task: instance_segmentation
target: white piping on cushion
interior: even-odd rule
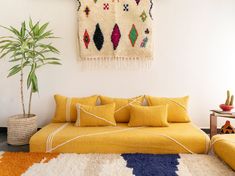
[[[77,139],[84,137],[97,136],[99,135],[112,134],[120,132],[132,130],[142,128],[144,127],[138,127],[136,128],[127,128],[119,130],[115,130],[110,132],[111,131],[106,132],[102,132],[90,134],[84,135],[79,135],[73,138],[62,143],[47,151],[45,152],[51,152],[64,145],[66,145],[66,144],[71,142]]]
[[[81,106],[77,107],[81,109],[79,110],[81,110],[89,115],[90,115],[100,120],[102,120],[112,125],[116,126],[116,123],[114,123],[110,121],[98,116],[87,111],[83,108]],[[79,121],[79,123],[80,123],[80,122]]]
[[[67,98],[66,103],[66,122],[70,122],[71,120],[71,111],[70,113],[71,109],[71,103],[72,99],[71,98]]]
[[[174,103],[183,108],[183,110],[187,112],[187,108],[178,102],[175,101],[169,98],[166,98],[167,100]]]
[[[210,149],[211,147],[211,150],[215,143],[216,143],[220,141],[227,141],[233,143],[235,143],[235,142],[234,138],[233,140],[225,139],[217,139],[213,141],[211,141]]]
[[[115,110],[115,113],[131,105],[136,102],[141,103],[143,102],[137,100],[141,99],[139,98],[143,98],[143,96],[142,96],[135,98],[131,99],[131,101],[127,104],[118,108],[119,109]]]
[[[53,148],[50,148],[52,149],[45,151],[47,152],[51,152],[62,146],[67,144],[73,141],[83,137],[97,136],[99,135],[112,134],[116,133],[121,132],[132,130],[140,129],[141,128],[146,128],[144,127],[138,127],[134,128],[127,128],[119,130],[111,131],[113,132],[107,131],[109,132],[102,132],[91,134],[83,135],[79,135],[58,145]],[[194,152],[192,151],[184,145],[175,139],[167,135],[161,134],[155,134],[158,135],[162,137],[166,137],[165,138],[169,139],[174,142],[180,146],[188,152],[192,154],[194,154]]]
[[[193,152],[184,145],[183,144],[179,142],[175,139],[167,135],[161,134],[157,134],[157,135],[167,138],[171,140],[182,147],[183,148],[187,151],[192,154],[196,154]]]
[[[208,153],[210,150],[210,144],[211,146],[209,136],[199,128],[195,125],[192,123],[191,122],[192,126],[193,126],[205,136],[205,154],[209,154]]]
[[[80,126],[80,111],[81,113],[80,108],[81,107],[80,104],[76,104],[77,114],[77,119],[75,125],[76,126]]]
[[[48,135],[46,145],[46,151],[50,150],[53,146],[52,147],[53,143],[53,140],[55,135],[60,131],[66,127],[69,123],[66,123],[64,124]]]

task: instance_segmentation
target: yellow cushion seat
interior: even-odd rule
[[[211,141],[214,151],[218,156],[220,158],[226,163],[234,170],[235,170],[235,134],[227,134],[223,135],[219,135],[213,136],[213,137]]]
[[[77,127],[72,123],[51,123],[36,133],[30,140],[30,152],[44,152],[67,153],[140,153],[163,154],[193,153],[207,153],[209,143],[209,139],[207,135],[194,125],[191,123],[171,123],[169,127],[128,127],[128,123],[117,123],[117,126],[95,127]]]

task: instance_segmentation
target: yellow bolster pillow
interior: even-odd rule
[[[115,118],[116,122],[121,123],[128,123],[130,118],[130,106],[133,105],[141,105],[143,103],[144,97],[145,96],[141,96],[127,99],[123,98],[113,98],[104,96],[100,96],[101,104],[103,105],[113,103],[117,104],[116,105],[115,114]]]
[[[85,105],[77,104],[77,120],[75,124],[75,125],[80,127],[84,127],[91,126],[89,127],[96,126],[116,126],[116,123],[114,118],[115,108],[115,103],[112,103],[112,104],[97,106],[89,106]]]
[[[147,96],[147,101],[150,106],[168,105],[168,122],[177,122],[181,123],[186,122],[190,122],[190,118],[188,114],[188,105],[189,97],[187,96],[179,98],[171,98],[157,97]]]
[[[145,126],[160,127],[168,127],[169,125],[167,121],[167,110],[168,106],[167,105],[164,105],[160,106],[132,106],[130,112],[130,120],[128,126],[133,127]]]
[[[69,98],[64,96],[58,95],[56,95],[54,96],[56,104],[56,109],[54,117],[52,120],[52,122],[56,122],[60,123],[67,122],[75,122],[77,118],[77,114],[76,105],[78,103],[80,104],[91,105],[95,106],[97,101],[98,96],[94,96],[82,98],[78,98],[72,97],[74,98]]]

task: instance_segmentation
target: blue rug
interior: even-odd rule
[[[181,157],[178,155],[163,155],[143,154],[122,154],[122,157],[126,160],[128,169],[129,168],[132,168],[133,170],[133,174],[136,176],[177,176],[176,171],[178,171],[178,169],[177,165],[179,164],[178,159]]]

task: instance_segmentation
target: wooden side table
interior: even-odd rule
[[[217,134],[217,119],[218,117],[225,118],[235,119],[235,115],[225,114],[219,114],[214,112],[210,114],[210,138],[211,138],[215,135]]]

